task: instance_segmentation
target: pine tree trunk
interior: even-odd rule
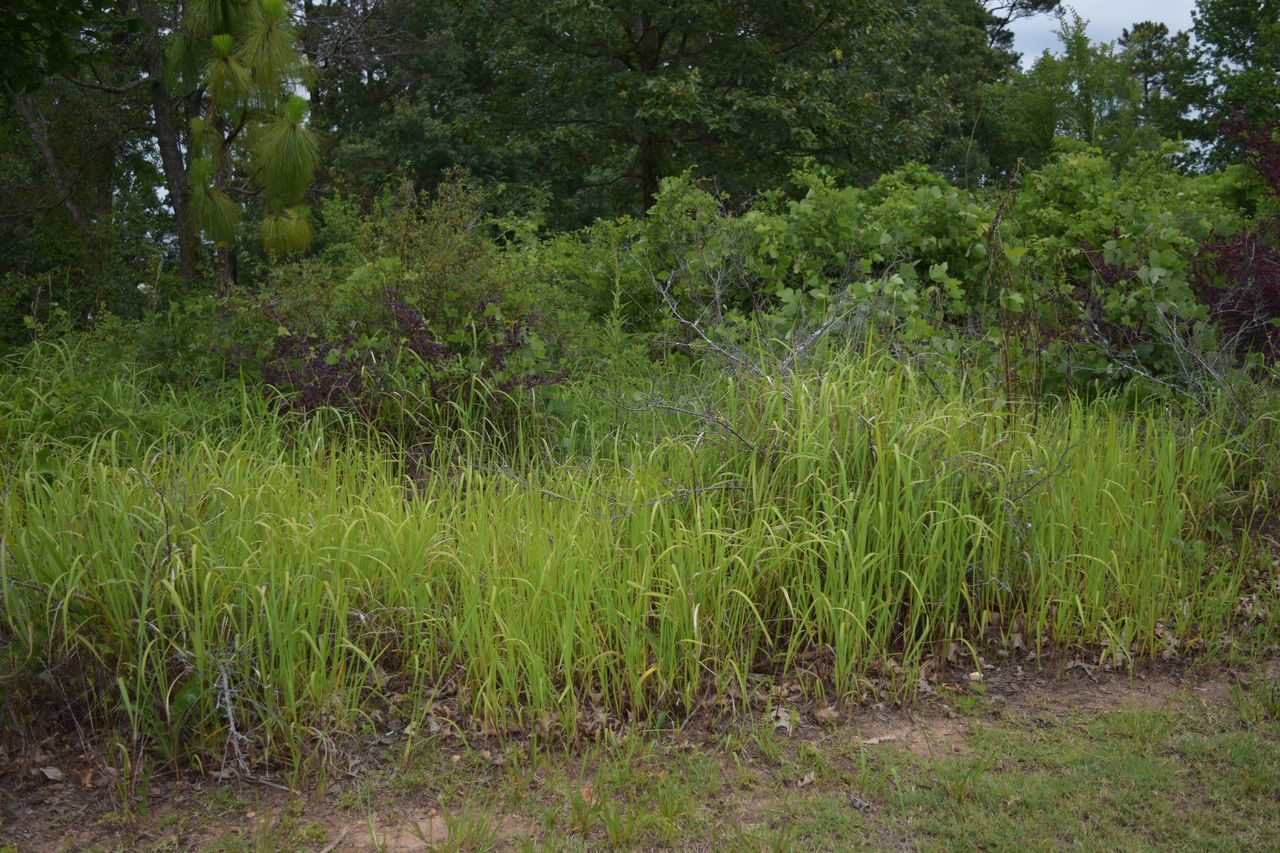
[[[219,296],[227,296],[231,294],[236,286],[238,274],[238,261],[234,249],[226,248],[218,248],[216,252],[217,266],[217,292]]]
[[[164,83],[164,53],[159,34],[161,23],[159,12],[149,0],[138,0],[138,12],[148,25],[141,36],[141,44],[150,80],[150,95],[154,116],[154,130],[171,207],[173,208],[178,241],[179,267],[184,283],[190,285],[196,279],[199,247],[199,238],[190,212],[188,179],[181,148],[176,106]]]

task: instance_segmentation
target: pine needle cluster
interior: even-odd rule
[[[260,236],[267,251],[277,255],[301,251],[310,244],[313,232],[303,198],[319,164],[318,142],[307,122],[308,101],[300,94],[311,73],[285,0],[193,0],[182,27],[172,35],[169,58],[175,88],[199,93],[203,109],[191,125],[192,159],[189,169],[194,215],[207,237],[220,247],[233,247],[245,205],[255,203],[263,209]]]

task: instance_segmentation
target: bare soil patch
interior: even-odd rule
[[[327,783],[323,789],[292,793],[267,783],[217,780],[214,776],[164,774],[145,781],[145,805],[126,803],[127,780],[98,757],[52,736],[39,744],[6,742],[7,760],[0,768],[0,842],[25,852],[77,849],[200,849],[228,838],[241,838],[253,850],[255,837],[272,846],[287,842],[296,850],[424,850],[467,828],[453,825],[428,793],[406,793],[393,785],[395,769],[388,760],[365,761],[365,773]],[[1189,670],[1164,664],[1128,675],[1075,665],[1048,667],[1025,663],[989,668],[981,678],[942,682],[931,695],[909,709],[880,705],[850,708],[802,707],[790,711],[789,730],[776,732],[785,749],[805,744],[846,756],[853,750],[900,749],[924,758],[964,752],[973,731],[997,721],[1034,725],[1036,720],[1086,717],[1125,707],[1158,708],[1187,703],[1214,706],[1229,703],[1237,674],[1223,669]],[[539,839],[542,829],[515,809],[494,815],[486,832],[496,847],[512,846],[518,839]],[[754,802],[748,778],[720,808],[748,820],[765,802]],[[670,739],[669,749],[716,751],[713,733],[692,731]],[[462,743],[442,745],[441,761],[457,764],[469,750]],[[501,768],[477,771],[476,784],[500,784]],[[342,804],[363,796],[363,808],[344,808]],[[1273,660],[1267,669],[1273,676],[1280,668]],[[722,755],[717,757],[727,773],[731,769]],[[804,786],[803,778],[781,784]]]

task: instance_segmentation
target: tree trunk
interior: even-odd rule
[[[109,158],[104,158],[100,172],[96,175],[97,183],[95,214],[97,222],[109,222],[111,217],[116,173],[116,159],[114,154]],[[105,152],[115,150],[116,142],[113,129],[108,121],[98,121],[95,130],[95,143],[98,151]]]
[[[39,115],[29,95],[16,93],[8,89],[9,96],[27,126],[29,134],[41,157],[51,182],[75,228],[88,245],[92,240],[92,231],[89,221],[75,200],[72,187],[68,183],[59,165],[47,133],[47,129],[43,117]]]
[[[655,201],[661,177],[659,165],[659,141],[647,126],[641,134],[637,157],[640,177],[643,212],[647,213]],[[660,59],[664,36],[646,16],[636,23],[635,29],[638,36],[637,65],[642,74],[649,77],[656,75],[660,67]]]
[[[178,243],[180,273],[185,284],[194,283],[197,273],[199,239],[190,210],[190,193],[179,133],[176,107],[164,83],[164,51],[160,41],[159,29],[161,25],[160,16],[155,6],[146,0],[138,0],[138,11],[148,26],[141,35],[141,46],[147,68],[155,134],[171,206],[174,212]]]
[[[646,131],[642,137],[638,156],[639,162],[643,212],[647,213],[654,204],[659,187],[660,177],[657,161],[657,153],[655,141],[653,135]]]
[[[234,249],[228,248],[217,248],[216,252],[217,266],[217,292],[219,296],[228,296],[233,292],[237,282],[238,274],[238,260]]]

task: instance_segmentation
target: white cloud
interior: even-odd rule
[[[1089,22],[1088,33],[1094,41],[1112,41],[1119,38],[1123,30],[1136,22],[1150,20],[1167,24],[1172,32],[1191,28],[1191,12],[1195,5],[1195,0],[1068,0],[1065,4],[1074,8],[1080,16]],[[1056,50],[1058,46],[1056,35],[1057,19],[1053,16],[1040,16],[1014,23],[1015,48],[1024,55],[1024,62],[1030,62],[1045,49]]]

